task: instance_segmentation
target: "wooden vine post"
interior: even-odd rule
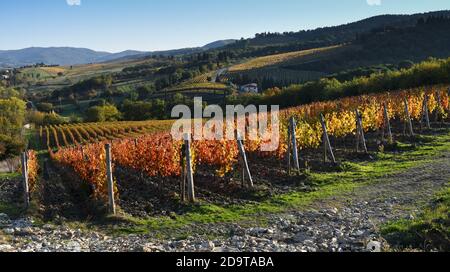
[[[408,102],[405,96],[404,101],[405,110],[406,120],[405,120],[409,130],[409,136],[414,136],[414,133],[412,124],[411,115],[410,115]]]
[[[248,179],[247,181],[247,185],[250,189],[251,188],[254,186],[253,180],[248,163],[248,162],[245,149],[243,142],[243,139],[239,132],[237,132],[237,142],[243,171],[242,176],[243,182],[245,182],[245,177],[246,175]]]
[[[107,144],[105,145],[106,157],[106,162],[107,178],[108,198],[108,209],[109,213],[115,215],[116,213],[116,209],[114,195],[114,184],[112,168],[112,167],[111,144]]]
[[[22,174],[23,183],[24,195],[24,203],[27,210],[28,208],[30,203],[29,188],[28,173],[27,154],[26,152],[25,152],[21,154],[21,158]]]
[[[291,174],[291,168],[292,164],[291,162],[291,158],[293,158],[294,167],[298,174],[299,172],[300,174],[300,167],[299,160],[298,147],[296,133],[296,121],[294,117],[291,117],[290,119],[288,131],[288,161],[288,173]]]
[[[286,157],[288,169],[288,173],[290,176],[291,172],[291,153],[292,146],[291,148],[292,143],[290,139],[291,139],[291,132],[290,123],[288,126],[288,131],[287,144],[288,144]]]
[[[436,100],[438,106],[436,111],[435,118],[435,122],[438,122],[439,120],[439,116],[440,116],[442,112],[442,107],[443,109],[442,104],[441,95],[438,89],[436,92],[436,98],[437,102]],[[442,121],[443,121],[442,115],[441,117]]]
[[[383,132],[383,142],[384,140],[384,132],[386,129],[388,136],[388,143],[391,144],[393,143],[393,138],[391,126],[390,121],[390,119],[388,111],[387,106],[385,103],[383,106],[384,125]]]
[[[422,108],[422,118],[421,123],[422,125],[422,121],[425,120],[426,127],[427,129],[431,129],[429,114],[428,101],[429,99],[427,94],[425,94],[425,95]]]
[[[87,155],[85,155],[84,148],[81,144],[80,148],[80,152],[81,150],[82,157],[84,161],[88,161],[89,159]]]
[[[181,202],[185,202],[186,200],[186,181],[187,177],[186,172],[186,147],[184,143],[184,141],[181,148],[180,164],[181,168],[180,193],[180,196]]]
[[[186,158],[186,165],[187,185],[188,201],[192,203],[196,202],[195,193],[195,188],[194,184],[192,159],[191,148],[191,138],[190,134],[185,134],[184,137],[184,142]]]
[[[450,117],[450,100],[448,104],[448,109],[447,109],[449,117]],[[448,99],[449,101],[450,99],[450,86],[447,91]]]
[[[356,148],[356,152],[359,153],[360,147],[361,144],[363,148],[363,151],[367,154],[368,152],[365,137],[365,135],[362,123],[362,116],[359,112],[357,108],[355,111],[356,115],[356,125],[357,129],[356,134],[356,143],[357,141]]]
[[[329,153],[333,163],[337,163],[336,162],[333,150],[332,149],[331,143],[329,139],[328,133],[324,116],[321,114],[320,116],[322,128],[323,130],[323,135],[324,153],[324,162],[328,161],[327,160],[328,153]]]

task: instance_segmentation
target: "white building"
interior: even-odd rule
[[[241,94],[242,93],[258,93],[258,85],[256,83],[252,83],[250,84],[244,85],[240,87]]]

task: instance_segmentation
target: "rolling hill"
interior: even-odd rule
[[[146,58],[153,56],[166,56],[164,57],[173,56],[181,56],[200,53],[211,50],[218,50],[226,46],[236,43],[237,40],[230,39],[228,40],[221,40],[213,42],[201,47],[197,47],[177,49],[161,51],[146,52],[134,55],[124,56],[120,58],[114,59],[114,61],[134,61]]]
[[[308,56],[316,56],[323,52],[332,51],[340,47],[341,46],[330,46],[332,47],[319,48],[307,50],[297,51],[292,52],[266,56],[253,59],[243,63],[235,65],[229,68],[229,72],[239,72],[251,70],[265,67],[275,65]]]
[[[81,48],[59,47],[44,48],[38,47],[33,47],[17,50],[0,51],[0,66],[7,67],[13,67],[29,65],[39,63],[43,63],[51,65],[59,64],[60,65],[71,65],[89,63],[94,61],[99,58],[108,56],[110,54],[106,52],[99,52],[88,49]]]
[[[39,47],[34,47],[16,50],[0,50],[0,68],[2,67],[6,68],[33,65],[37,63],[43,63],[49,65],[59,65],[63,66],[106,62],[117,61],[136,60],[154,55],[160,55],[167,56],[182,55],[201,52],[208,50],[215,49],[234,43],[236,40],[220,40],[208,44],[202,47],[178,49],[172,50],[148,52],[129,50],[117,53],[101,52],[84,48],[62,47],[51,47],[47,48]]]
[[[101,56],[96,57],[101,63],[56,67],[34,67],[26,69],[19,69],[15,78],[17,86],[26,88],[33,100],[59,103],[59,97],[66,103],[72,103],[75,96],[77,103],[89,101],[93,97],[97,99],[110,99],[119,105],[124,99],[153,100],[157,98],[167,100],[178,92],[189,97],[194,95],[208,98],[208,102],[224,98],[224,90],[236,90],[240,84],[257,83],[261,91],[276,87],[284,87],[339,75],[347,80],[351,80],[354,76],[367,76],[369,71],[398,71],[403,63],[419,62],[430,57],[445,58],[450,56],[450,34],[450,11],[411,15],[389,15],[379,16],[346,25],[295,33],[269,34],[257,34],[254,39],[236,41],[232,40],[217,41],[202,47],[154,52],[144,52],[128,51],[113,55],[100,52]],[[104,76],[112,80],[107,88],[88,88],[80,89],[79,83],[86,83]],[[174,58],[169,56],[183,56]]]
[[[210,43],[202,47],[203,49],[207,50],[221,48],[225,46],[230,45],[236,43],[237,40],[231,39],[227,39],[229,40],[221,40]]]
[[[309,45],[313,48],[326,46],[329,44],[341,44],[355,41],[358,35],[372,31],[374,29],[382,29],[388,27],[402,28],[415,26],[419,19],[430,17],[450,16],[450,10],[444,10],[425,13],[421,13],[408,15],[381,15],[368,18],[358,21],[336,26],[326,27],[309,30],[303,30],[296,32],[270,33],[258,33],[253,38],[242,40],[234,44],[228,45],[227,48],[232,49],[232,48],[253,47],[259,48],[262,47],[274,47],[291,45],[296,44],[301,44],[305,46]]]
[[[141,52],[132,50],[116,53],[101,52],[83,48],[61,47],[51,47],[47,48],[37,47],[32,47],[18,50],[10,50],[0,51],[0,67],[17,67],[31,65],[38,63],[43,63],[49,65],[74,65],[94,63],[108,61],[132,55],[140,54]]]
[[[422,15],[400,16],[389,15],[375,17],[355,23],[339,27],[315,31],[327,33],[321,37],[313,35],[311,37],[327,40],[326,35],[331,35],[333,29],[342,31],[343,38],[346,34],[345,29],[353,31],[364,28],[369,25],[374,26],[374,21],[385,22],[392,22],[403,17],[403,21],[398,21],[394,24],[373,28],[365,32],[355,34],[352,40],[341,40],[340,46],[329,46],[303,50],[296,50],[297,45],[286,45],[259,47],[250,45],[256,43],[254,39],[247,41],[248,46],[245,53],[240,56],[250,56],[244,61],[229,68],[226,78],[239,85],[256,82],[264,89],[275,87],[281,87],[335,75],[344,72],[351,72],[345,77],[351,80],[351,74],[358,75],[367,75],[364,70],[370,71],[378,66],[382,70],[394,70],[401,69],[403,63],[420,62],[430,57],[439,58],[446,58],[450,56],[450,15],[448,11],[429,13],[427,18]],[[272,43],[276,40],[280,41],[284,38],[292,38],[301,33],[267,35],[263,37],[257,36],[256,40]],[[314,54],[307,54],[321,48],[327,50]],[[229,49],[238,53],[238,49]],[[263,56],[258,55],[264,52]]]

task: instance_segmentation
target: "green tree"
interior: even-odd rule
[[[18,138],[5,135],[0,135],[0,161],[11,159],[20,155],[20,154],[25,147],[25,144],[23,140]]]
[[[155,87],[157,90],[161,90],[169,86],[170,83],[169,83],[168,79],[164,77],[164,78],[157,79],[155,82]]]
[[[128,95],[130,100],[135,101],[137,101],[139,99],[139,95],[137,91],[130,91]]]
[[[121,109],[125,120],[133,121],[137,121],[146,120],[154,118],[152,110],[153,106],[154,105],[150,102],[134,101],[126,100],[123,104]]]
[[[104,106],[97,106],[89,108],[86,112],[86,120],[90,122],[101,122],[112,121],[116,121],[121,119],[121,114],[119,110],[113,105],[106,105]]]
[[[39,111],[44,112],[51,112],[55,109],[54,108],[52,103],[38,103],[36,106]]]
[[[23,101],[15,97],[10,98],[12,99],[0,99],[0,134],[8,135],[13,136],[20,133],[25,121],[26,103]]]
[[[160,99],[155,99],[152,104],[152,108],[151,112],[152,116],[156,119],[165,119],[166,117],[166,105],[165,101]]]
[[[1,85],[1,82],[0,84],[0,99],[9,99],[13,97],[20,98],[22,97],[22,94],[16,89],[11,88],[7,88]]]
[[[53,113],[49,113],[51,114],[45,114],[44,118],[43,119],[43,124],[41,124],[45,126],[48,125],[58,125],[66,123],[66,120],[62,117],[60,115]]]
[[[136,90],[139,96],[139,99],[144,100],[149,98],[154,92],[154,87],[151,85],[144,85],[146,86],[141,86],[136,89],[138,90]]]

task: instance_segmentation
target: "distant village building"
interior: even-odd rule
[[[0,79],[3,80],[9,80],[10,78],[10,74],[11,74],[10,70],[0,70]]]
[[[249,84],[245,85],[244,85],[240,87],[240,92],[243,93],[258,93],[258,84],[254,83]]]

